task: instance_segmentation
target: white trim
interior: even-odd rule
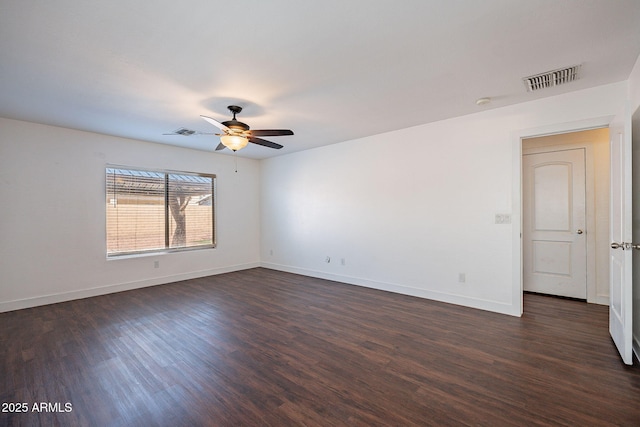
[[[256,262],[198,271],[137,281],[84,289],[47,295],[4,302],[0,302],[0,313],[16,310],[57,303],[86,298],[147,287],[171,283],[179,281],[203,277],[237,271],[260,267],[260,263]]]
[[[522,314],[523,306],[523,278],[522,259],[523,255],[522,240],[522,232],[523,228],[522,219],[522,140],[528,138],[580,131],[608,127],[614,116],[604,116],[572,122],[562,123],[535,128],[517,130],[511,133],[512,147],[512,192],[513,196],[512,201],[513,220],[512,235],[513,260],[512,267],[512,297],[513,311]]]
[[[261,266],[265,268],[334,281],[346,284],[359,286],[416,297],[478,309],[514,316],[519,316],[522,314],[514,311],[511,304],[446,293],[415,288],[397,284],[377,281],[348,276],[340,275],[302,268],[289,266],[280,264],[268,263],[262,262]]]

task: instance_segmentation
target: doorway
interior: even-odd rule
[[[609,133],[608,128],[595,129],[522,139],[522,195],[523,199],[522,272],[523,290],[581,299],[588,302],[609,305]]]

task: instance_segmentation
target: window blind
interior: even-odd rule
[[[199,247],[213,247],[215,243],[214,233],[215,185],[215,175],[209,175],[181,172],[154,171],[119,167],[106,167],[106,198],[107,256]]]

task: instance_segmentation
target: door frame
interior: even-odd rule
[[[614,115],[601,117],[534,128],[518,130],[511,133],[512,147],[512,225],[512,251],[513,255],[512,266],[512,305],[515,315],[521,316],[523,312],[523,244],[522,240],[523,222],[522,165],[523,139],[565,133],[609,127]]]

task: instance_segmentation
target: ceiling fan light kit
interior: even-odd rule
[[[245,147],[249,142],[271,148],[278,149],[284,148],[279,144],[259,138],[257,136],[275,136],[294,135],[293,131],[286,129],[250,130],[250,127],[246,124],[237,120],[235,115],[242,111],[242,107],[232,105],[227,107],[233,115],[232,119],[224,122],[220,122],[210,117],[200,115],[203,119],[212,124],[224,132],[221,136],[221,142],[216,149],[216,151],[226,148],[228,148],[235,152]]]
[[[248,138],[242,136],[236,135],[223,135],[220,139],[222,144],[233,151],[237,151],[245,147],[249,143]]]

